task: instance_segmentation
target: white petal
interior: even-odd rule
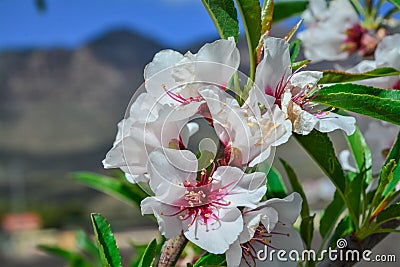
[[[381,66],[389,66],[398,70],[400,70],[400,49],[398,45],[400,42],[400,34],[395,34],[393,35],[387,36],[379,43],[375,52],[375,61],[376,59],[378,65]]]
[[[235,241],[229,248],[226,252],[225,254],[226,254],[227,267],[236,267],[240,265],[242,257],[242,249],[240,245],[239,241]]]
[[[220,85],[226,86],[232,76],[238,68],[240,62],[240,58],[239,51],[236,47],[236,44],[233,38],[229,38],[228,40],[218,40],[212,43],[204,45],[198,52],[196,55],[196,75],[197,81],[204,81]]]
[[[231,205],[236,206],[256,207],[257,204],[260,200],[266,193],[266,177],[264,173],[258,172],[246,174],[241,170],[239,168],[227,166],[221,166],[214,173],[213,177],[216,181],[220,181],[220,187],[224,187],[228,191],[228,195],[224,197],[224,201],[231,201]]]
[[[355,130],[355,125],[356,121],[354,117],[348,116],[343,116],[332,112],[327,115],[324,116],[318,120],[318,122],[315,127],[318,131],[323,132],[331,132],[337,129],[341,129],[341,130],[345,131],[346,134],[349,135],[353,134]]]
[[[180,234],[183,229],[182,226],[182,221],[176,216],[168,216],[169,214],[173,214],[179,211],[179,207],[176,207],[164,204],[160,202],[154,197],[146,197],[141,203],[141,207],[142,215],[147,214],[154,214],[157,219],[159,226],[159,232],[167,238],[172,238]]]
[[[184,183],[186,180],[193,181],[196,179],[197,171],[197,158],[193,153],[187,150],[177,150],[165,148],[160,148],[150,153],[148,161],[148,171],[150,175],[150,187],[157,196],[163,194],[172,188],[177,187],[180,183]]]
[[[205,225],[201,224],[198,220],[184,233],[187,238],[193,243],[204,249],[209,252],[215,254],[220,254],[225,253],[231,244],[236,241],[239,235],[243,228],[243,221],[241,213],[237,208],[231,209],[219,209],[219,223],[216,222],[212,225]],[[197,229],[195,228],[197,223]]]
[[[301,196],[296,191],[288,196],[282,199],[275,198],[271,199],[259,204],[257,210],[261,210],[264,207],[271,207],[278,211],[279,217],[279,221],[284,222],[288,224],[293,224],[298,217],[301,210],[302,200]]]
[[[290,80],[290,84],[295,87],[301,88],[305,88],[307,85],[311,86],[315,86],[322,77],[323,73],[319,71],[300,71],[302,72],[295,73]]]
[[[174,89],[177,85],[171,74],[173,66],[185,58],[180,53],[172,50],[164,50],[157,53],[154,57],[151,63],[150,63],[145,67],[144,74],[145,82],[147,91],[156,97],[159,97],[166,94],[163,85],[165,85],[167,90]],[[161,102],[168,103],[173,101],[169,98],[162,98]]]
[[[291,69],[289,67],[291,66],[289,50],[289,45],[285,40],[278,38],[268,37],[264,39],[264,57],[262,61],[258,64],[256,71],[255,83],[260,89],[262,91],[266,90],[268,86],[274,92],[275,92],[277,85],[283,77],[284,84],[291,73]]]

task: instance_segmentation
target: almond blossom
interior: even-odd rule
[[[210,170],[202,169],[197,180],[198,164],[196,156],[188,150],[158,149],[149,154],[149,173],[151,177],[150,186],[155,195],[144,199],[141,204],[142,214],[154,214],[158,220],[160,232],[167,238],[171,238],[183,232],[190,241],[209,252],[217,254],[224,253],[228,248],[238,237],[243,228],[243,221],[241,211],[236,207],[240,206],[255,208],[265,193],[266,175],[259,172],[248,174],[236,167],[224,166],[216,168],[214,163]]]
[[[311,0],[307,9],[302,16],[307,29],[297,35],[302,42],[305,52],[305,57],[315,62],[326,60],[341,60],[345,59],[351,54],[356,52],[364,56],[369,56],[373,54],[377,44],[386,34],[384,29],[376,31],[367,29],[360,20],[358,15],[349,0],[335,0],[328,2],[324,0]]]
[[[337,129],[343,129],[348,136],[355,131],[355,119],[352,117],[342,116],[333,112],[333,110],[313,103],[312,101],[318,94],[322,86],[317,84],[319,80],[322,76],[322,72],[314,71],[299,71],[300,69],[292,73],[289,49],[289,45],[285,40],[277,38],[267,37],[264,41],[264,58],[257,67],[255,82],[257,86],[252,90],[258,90],[257,94],[264,94],[268,95],[268,102],[272,101],[281,108],[285,115],[287,120],[291,121],[294,132],[305,135],[309,134],[314,128],[321,132],[331,132]]]
[[[271,260],[269,253],[270,250],[284,250],[287,252],[295,250],[299,252],[299,256],[303,248],[302,240],[299,233],[293,228],[293,224],[299,215],[301,209],[302,199],[300,195],[295,192],[283,199],[274,198],[258,204],[256,209],[245,208],[242,212],[243,214],[244,228],[239,237],[229,248],[226,254],[227,263],[228,267],[247,266],[263,266],[267,265],[276,266],[297,266],[297,261],[287,261],[283,262],[278,260],[275,253]],[[261,256],[266,257],[266,261],[261,261]]]
[[[148,154],[158,147],[178,146],[183,147],[181,132],[194,114],[203,112],[205,103],[197,91],[201,88],[213,86],[213,90],[220,90],[216,85],[221,86],[226,85],[238,67],[240,61],[239,52],[232,37],[227,40],[218,40],[212,43],[204,45],[196,55],[188,52],[184,55],[172,50],[163,50],[155,55],[152,62],[147,65],[144,72],[146,92],[139,95],[132,105],[125,119],[118,124],[118,132],[112,148],[107,154],[103,162],[104,168],[121,168],[126,174],[127,179],[131,182],[147,182],[148,178],[146,166]]]

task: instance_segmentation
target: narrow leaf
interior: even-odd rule
[[[100,254],[98,249],[94,242],[91,240],[83,230],[80,230],[76,232],[76,239],[77,247],[81,250],[92,256],[99,264],[100,261]]]
[[[349,216],[345,216],[339,223],[335,229],[335,230],[331,238],[329,243],[329,247],[334,248],[337,244],[337,240],[346,236],[352,232],[353,230],[352,222]]]
[[[324,87],[319,94],[312,100],[318,103],[327,105],[361,114],[400,125],[400,90],[389,90],[376,88],[368,86],[352,84],[337,84],[332,86]]]
[[[301,44],[301,40],[299,39],[295,39],[290,43],[289,47],[291,62],[293,64],[298,55],[300,51]]]
[[[314,228],[314,223],[315,213],[314,215],[305,217],[302,217],[302,219],[300,227],[300,233],[303,240],[306,245],[307,250],[308,249],[311,249],[311,243],[313,238]]]
[[[285,37],[284,39],[288,42],[289,42],[300,26],[303,21],[304,20],[300,20],[290,31]]]
[[[272,24],[273,15],[274,5],[274,1],[272,0],[265,0],[261,11],[261,36],[265,34],[268,31],[270,31]]]
[[[274,11],[273,22],[281,21],[281,20],[294,16],[299,15],[307,8],[309,0],[296,0],[292,1],[290,0],[288,1],[279,1],[274,3]]]
[[[320,223],[320,233],[323,238],[324,239],[329,236],[337,221],[341,214],[344,209],[344,204],[343,200],[339,194],[338,195],[338,191],[336,191],[334,195],[334,197],[332,201],[325,210],[321,218]]]
[[[138,265],[138,267],[148,267],[152,266],[153,263],[156,256],[157,247],[157,243],[156,239],[153,239],[148,245],[144,252],[140,261]]]
[[[391,191],[393,191],[396,187],[400,181],[400,131],[399,133],[396,140],[396,141],[393,145],[386,159],[385,163],[387,163],[391,160],[395,160],[397,165],[397,166],[393,171],[393,178],[386,187],[383,193],[385,197],[389,195]]]
[[[199,259],[193,266],[193,267],[208,266],[225,266],[226,264],[226,258],[224,254],[220,254],[216,255],[216,254],[207,253]]]
[[[91,216],[93,226],[95,235],[97,239],[100,250],[100,254],[103,262],[103,266],[116,267],[122,267],[120,254],[113,234],[109,224],[106,220],[102,215],[93,213]]]
[[[400,8],[400,0],[388,0],[395,5],[399,10]]]
[[[79,254],[56,246],[42,245],[38,245],[38,249],[50,254],[57,256],[67,261],[71,267],[91,267],[92,265],[85,259]]]
[[[400,202],[393,204],[388,207],[379,213],[376,220],[378,224],[381,224],[394,219],[399,219],[400,217]]]
[[[273,167],[271,167],[267,175],[267,194],[266,192],[267,199],[274,198],[283,198],[287,196],[287,190],[282,178],[281,174]]]
[[[237,5],[242,17],[242,19],[245,29],[247,36],[248,44],[253,52],[256,49],[261,35],[261,9],[259,0],[236,0]]]
[[[345,139],[346,138],[353,155],[357,168],[359,172],[365,172],[366,176],[366,181],[368,185],[372,178],[372,159],[370,150],[367,144],[363,135],[357,126],[354,134],[349,136],[345,135]]]
[[[202,2],[210,16],[216,27],[219,34],[222,39],[226,39],[231,36],[233,36],[237,42],[239,34],[239,25],[237,16],[237,12],[234,4],[234,0],[202,0]]]
[[[333,70],[323,70],[323,77],[319,80],[319,84],[342,83],[346,82],[350,82],[368,79],[387,76],[400,75],[400,71],[396,70],[397,69],[387,67],[379,68],[367,72],[361,73],[351,73]]]
[[[287,174],[290,183],[294,192],[298,192],[301,196],[303,200],[302,205],[301,215],[303,219],[304,218],[309,217],[310,213],[310,210],[308,204],[307,198],[305,194],[302,186],[293,169],[287,162],[282,159],[279,160],[282,164]]]
[[[330,139],[326,133],[322,133],[314,130],[310,134],[306,135],[293,134],[296,139],[304,148],[321,168],[326,175],[327,175],[339,190],[343,193],[345,190],[345,181],[346,179],[342,168],[335,154],[334,148],[332,143]]]
[[[88,172],[79,172],[77,173],[73,173],[72,176],[73,178],[82,182],[89,186],[94,188],[100,191],[110,195],[136,207],[139,206],[141,201],[149,195],[142,190],[138,184],[133,184],[110,177]]]
[[[350,181],[348,178],[346,181],[346,189],[345,196],[350,206],[349,209],[350,209],[354,212],[356,221],[354,221],[355,226],[356,224],[357,226],[359,222],[359,218],[361,210],[361,192],[364,191],[364,180],[363,178],[365,174],[365,172],[361,172],[356,175],[355,178]]]
[[[294,71],[302,67],[304,67],[312,61],[310,60],[302,60],[304,61],[294,62],[291,64],[292,68],[293,72]]]

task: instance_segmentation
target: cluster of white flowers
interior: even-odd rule
[[[271,156],[272,148],[287,142],[293,132],[305,135],[315,129],[324,133],[342,128],[348,135],[355,131],[355,118],[345,117],[317,106],[312,101],[320,89],[318,81],[322,76],[322,72],[296,71],[292,73],[288,43],[282,39],[266,37],[264,41],[264,57],[257,67],[255,81],[244,104],[240,105],[229,89],[240,62],[239,52],[233,39],[220,40],[204,45],[195,55],[189,52],[184,55],[171,50],[162,51],[156,54],[153,60],[144,70],[146,92],[141,93],[131,105],[127,117],[119,123],[117,136],[113,146],[102,163],[107,168],[121,168],[130,182],[147,182],[153,194],[141,202],[142,214],[154,214],[158,221],[160,232],[167,238],[171,238],[183,232],[187,239],[210,253],[219,254],[226,253],[228,266],[249,265],[257,261],[255,251],[261,246],[287,250],[301,250],[303,246],[299,235],[292,225],[300,213],[302,199],[296,192],[283,199],[270,199],[260,203],[267,190],[265,173],[248,171]],[[205,147],[213,156],[205,165],[198,157],[198,151],[191,149],[191,137],[200,127],[193,122],[202,118],[218,138],[216,149]],[[296,262],[287,262],[288,266],[294,266]]]

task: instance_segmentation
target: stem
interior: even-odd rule
[[[181,234],[171,239],[168,239],[164,244],[161,250],[161,253],[159,261],[157,266],[160,267],[168,267],[175,266],[175,265],[188,242],[182,231]]]

